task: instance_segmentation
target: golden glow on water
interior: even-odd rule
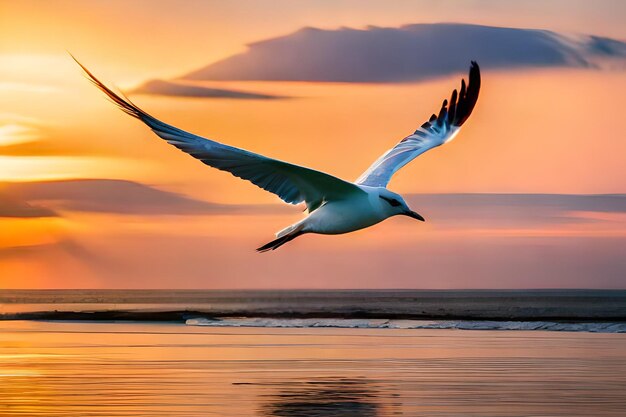
[[[381,417],[396,415],[419,416],[448,415],[516,417],[532,415],[569,416],[618,416],[626,411],[623,391],[626,381],[625,334],[611,334],[499,331],[310,329],[203,328],[161,324],[123,324],[2,322],[0,336],[0,413],[4,416],[123,416],[140,415],[163,416],[302,416],[317,415]]]

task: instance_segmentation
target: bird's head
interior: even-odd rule
[[[401,196],[384,188],[380,188],[378,196],[381,201],[381,205],[384,211],[387,215],[387,217],[398,215],[404,215],[424,222],[426,220],[419,214],[409,208],[407,204]]]

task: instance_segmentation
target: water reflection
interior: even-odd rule
[[[340,379],[315,380],[302,382],[296,382],[274,395],[269,395],[268,402],[261,408],[260,415],[272,417],[348,417],[352,416],[369,417],[378,416],[379,405],[377,401],[378,394],[372,384],[364,379]]]
[[[626,334],[531,332],[369,329],[312,329],[196,328],[171,324],[14,322],[0,320],[0,416],[63,417],[209,417],[388,417],[392,416],[431,417],[435,416],[500,417],[544,416],[563,417],[609,417],[626,415],[625,389],[626,385]]]

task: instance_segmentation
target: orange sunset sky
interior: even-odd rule
[[[428,220],[424,224],[398,217],[357,233],[339,236],[305,236],[273,253],[257,254],[253,249],[273,238],[273,233],[302,217],[302,208],[283,205],[275,196],[205,165],[165,144],[140,123],[119,111],[85,79],[68,50],[105,82],[127,92],[137,105],[168,123],[206,137],[353,180],[382,153],[421,124],[459,84],[463,71],[403,82],[341,82],[309,80],[229,79],[196,81],[194,86],[276,95],[277,99],[205,97],[139,93],[146,80],[175,80],[195,70],[255,48],[254,42],[291,35],[305,27],[322,28],[332,35],[346,28],[374,31],[371,26],[396,29],[409,24],[442,22],[552,31],[570,39],[590,34],[626,43],[626,3],[619,1],[232,1],[80,1],[0,1],[0,288],[626,288],[626,136],[625,132],[626,52],[593,56],[592,65],[549,64],[483,65],[483,84],[477,108],[455,141],[419,157],[395,176],[389,188],[406,195],[408,203]]]

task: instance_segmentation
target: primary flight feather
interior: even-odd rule
[[[256,249],[261,252],[275,249],[305,233],[334,234],[346,233],[368,227],[396,215],[405,215],[423,221],[421,216],[409,208],[402,197],[386,188],[393,174],[420,154],[452,140],[471,113],[477,101],[481,83],[479,65],[475,62],[471,62],[468,84],[462,79],[460,91],[454,90],[449,100],[444,100],[438,115],[434,114],[412,134],[406,137],[377,160],[353,183],[319,171],[270,158],[195,135],[165,123],[148,114],[125,97],[120,96],[101,82],[85,67],[77,61],[91,82],[107,95],[122,111],[142,121],[165,141],[208,165],[249,181],[261,188],[275,194],[284,201],[291,204],[306,203],[309,216],[277,233],[278,238]]]

